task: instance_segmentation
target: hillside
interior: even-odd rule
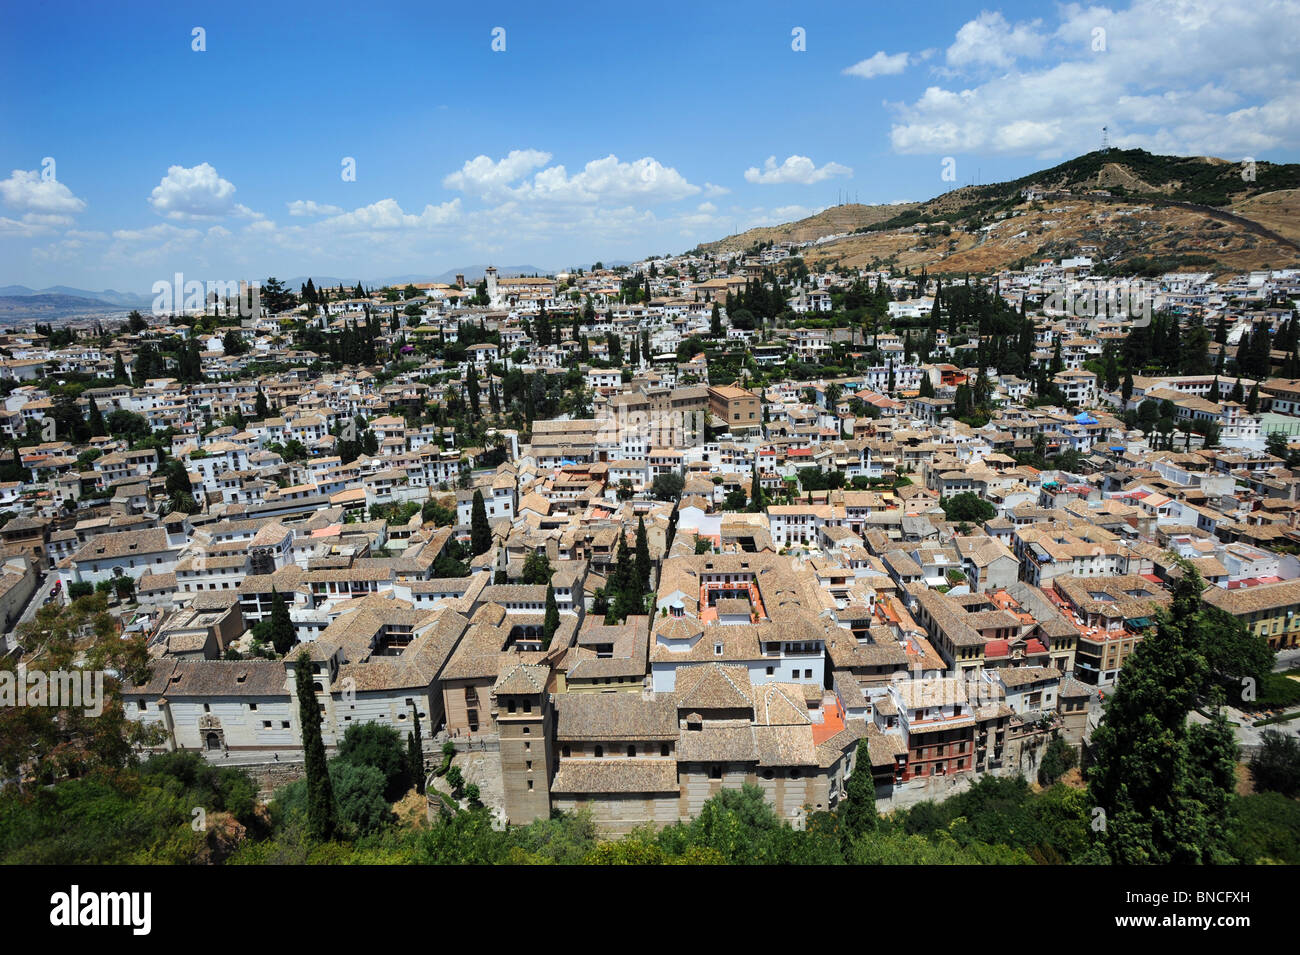
[[[810,267],[926,267],[932,272],[960,272],[1015,267],[1043,258],[1084,254],[1114,269],[1235,271],[1300,264],[1300,164],[1256,163],[1254,180],[1242,178],[1242,165],[1217,158],[1158,156],[1137,149],[1094,152],[1009,182],[957,188],[923,203],[902,207],[857,207],[876,211],[892,208],[893,214],[856,227],[856,234],[811,248],[803,254]],[[810,220],[721,240],[728,243],[759,233],[778,235]],[[1025,190],[1041,193],[1041,200],[1026,202]]]
[[[881,222],[915,208],[915,203],[888,205],[845,204],[831,207],[812,216],[793,222],[774,226],[754,228],[698,247],[701,252],[725,252],[746,250],[759,243],[776,242],[809,242],[825,236],[847,233]]]
[[[1239,200],[1231,207],[1234,213],[1254,221],[1296,242],[1300,242],[1300,189],[1284,189],[1273,192],[1258,194]]]
[[[1119,271],[1241,271],[1300,263],[1300,250],[1252,231],[1249,223],[1225,221],[1203,212],[1176,206],[1108,201],[1087,196],[1016,205],[1002,218],[970,231],[957,227],[945,236],[940,229],[867,232],[808,250],[804,257],[810,268],[904,267],[938,272],[961,273],[1020,267],[1042,259],[1086,255]]]

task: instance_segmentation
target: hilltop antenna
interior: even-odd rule
[[[1101,130],[1102,135],[1101,142],[1100,152],[1107,153],[1110,149],[1108,134],[1108,128],[1104,125]]]

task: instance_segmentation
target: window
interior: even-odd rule
[[[594,757],[599,758],[603,758],[603,746],[597,744],[594,749]]]
[[[668,743],[662,743],[660,749],[661,757],[668,757],[670,752]]]
[[[257,711],[257,704],[255,703],[250,703],[249,706],[249,710],[252,711]]]
[[[528,791],[533,791],[534,786],[533,784],[533,780],[527,780],[527,787]]]
[[[147,703],[142,700],[137,700],[137,707],[138,711],[145,711],[147,708]]]
[[[508,703],[508,712],[513,714],[516,710],[516,705],[514,700],[510,699]]]
[[[281,729],[290,729],[290,721],[286,720],[281,720]]]
[[[211,711],[210,705],[205,703],[203,706],[203,711],[206,713],[210,713]]]
[[[265,719],[262,723],[262,727],[266,729],[270,729],[272,725],[271,721]]]
[[[530,772],[532,771],[532,761],[527,759],[526,764],[526,770]]]
[[[722,776],[722,769],[720,765],[711,765],[709,772],[709,779],[721,780]]]
[[[568,758],[571,754],[571,749],[569,745],[564,745],[562,748],[562,756]]]
[[[627,756],[631,758],[636,756],[636,748],[634,744],[629,744],[627,747]]]

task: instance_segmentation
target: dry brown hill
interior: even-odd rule
[[[894,230],[856,235],[804,251],[804,258],[810,268],[841,267],[849,268],[890,266],[951,273],[978,272],[1023,266],[1044,259],[1086,254],[1098,262],[1141,263],[1157,260],[1168,264],[1169,270],[1239,271],[1300,264],[1300,250],[1252,231],[1244,224],[1222,220],[1193,209],[1155,204],[1111,202],[1079,196],[1017,205],[987,229],[954,228],[946,236],[937,231]]]
[[[830,207],[816,214],[794,222],[768,227],[759,227],[709,243],[700,245],[699,250],[709,252],[726,252],[747,250],[759,243],[776,242],[809,242],[826,236],[852,232],[863,227],[884,221],[903,212],[916,208],[916,204],[872,205],[849,203]]]

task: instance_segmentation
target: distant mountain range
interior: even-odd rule
[[[100,310],[114,307],[124,309],[141,308],[151,305],[152,297],[148,295],[121,292],[111,289],[96,291],[64,286],[54,286],[38,290],[19,285],[0,286],[0,299],[47,297],[78,300]],[[64,303],[70,307],[77,303]]]
[[[152,307],[153,295],[121,292],[112,289],[95,291],[64,286],[53,286],[38,290],[20,285],[0,286],[0,320],[35,319],[43,321],[140,309],[146,311]],[[467,283],[475,284],[483,278],[488,263],[459,267],[434,275],[412,273],[376,279],[361,278],[360,282],[367,288],[397,287],[424,282],[452,284],[458,275],[464,275]],[[527,275],[553,275],[557,270],[524,264],[520,265],[497,266],[498,275],[503,278]],[[311,279],[317,287],[355,286],[359,279],[325,275],[311,275]],[[281,280],[287,289],[296,292],[307,282],[309,275],[300,275]],[[606,267],[631,264],[628,261],[603,261]]]

